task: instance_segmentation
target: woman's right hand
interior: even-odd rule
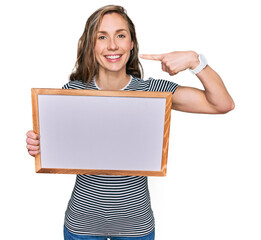
[[[28,153],[32,156],[36,156],[39,152],[40,154],[40,142],[39,138],[40,139],[39,135],[35,133],[31,130],[27,132],[26,135],[27,136],[26,141],[27,145],[26,146],[28,150]]]

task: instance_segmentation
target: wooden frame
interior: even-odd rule
[[[172,92],[115,91],[58,89],[31,89],[32,97],[33,130],[40,135],[40,145],[41,153],[35,157],[36,173],[45,173],[82,174],[99,175],[124,175],[147,176],[166,176],[170,124],[172,97]],[[108,136],[107,142],[101,146],[103,140],[103,136]],[[148,133],[144,133],[138,128],[140,124],[144,125],[142,129]],[[94,135],[95,131],[103,131],[99,136]],[[112,156],[111,159],[107,157],[106,151]],[[107,126],[102,130],[101,126],[108,124],[112,124]],[[103,120],[104,114],[107,116],[106,121]],[[127,160],[125,160],[133,154],[135,156]],[[81,136],[83,140],[76,142]],[[120,114],[123,108],[124,115]],[[95,164],[101,164],[97,168]],[[94,100],[94,104],[89,103]],[[99,111],[99,107],[104,109]],[[138,156],[143,156],[140,160]],[[143,143],[139,144],[140,139]],[[123,163],[119,160],[124,159]],[[84,112],[83,109],[89,109]],[[91,160],[91,154],[94,154]],[[82,103],[87,105],[81,106]],[[127,111],[124,109],[132,109]],[[116,120],[113,116],[117,116]],[[123,123],[123,127],[119,126]],[[113,150],[113,154],[109,152]],[[86,168],[85,164],[89,164]],[[110,166],[114,166],[113,170]],[[136,110],[141,112],[136,113]],[[124,167],[120,164],[125,164]]]

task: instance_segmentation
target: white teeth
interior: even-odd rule
[[[111,59],[116,59],[120,58],[120,55],[107,55],[106,58]]]

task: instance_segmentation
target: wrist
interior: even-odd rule
[[[203,56],[205,55],[199,54],[198,57],[198,65],[195,66],[197,67],[193,66],[193,68],[190,68],[190,71],[194,74],[198,74],[200,72],[206,67],[208,63],[207,64],[207,59]]]

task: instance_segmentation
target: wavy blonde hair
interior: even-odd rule
[[[94,49],[98,30],[100,26],[103,16],[110,13],[116,13],[120,15],[127,21],[129,29],[134,46],[131,52],[130,57],[126,65],[126,73],[137,77],[142,78],[143,76],[143,69],[141,64],[138,58],[138,49],[139,51],[138,42],[136,36],[135,27],[133,23],[127,14],[125,9],[123,7],[115,5],[107,5],[96,10],[88,19],[86,23],[84,31],[78,42],[77,58],[74,69],[70,76],[70,81],[79,80],[88,84],[94,77],[94,76],[98,74],[98,70],[99,66],[97,61],[95,57]]]

